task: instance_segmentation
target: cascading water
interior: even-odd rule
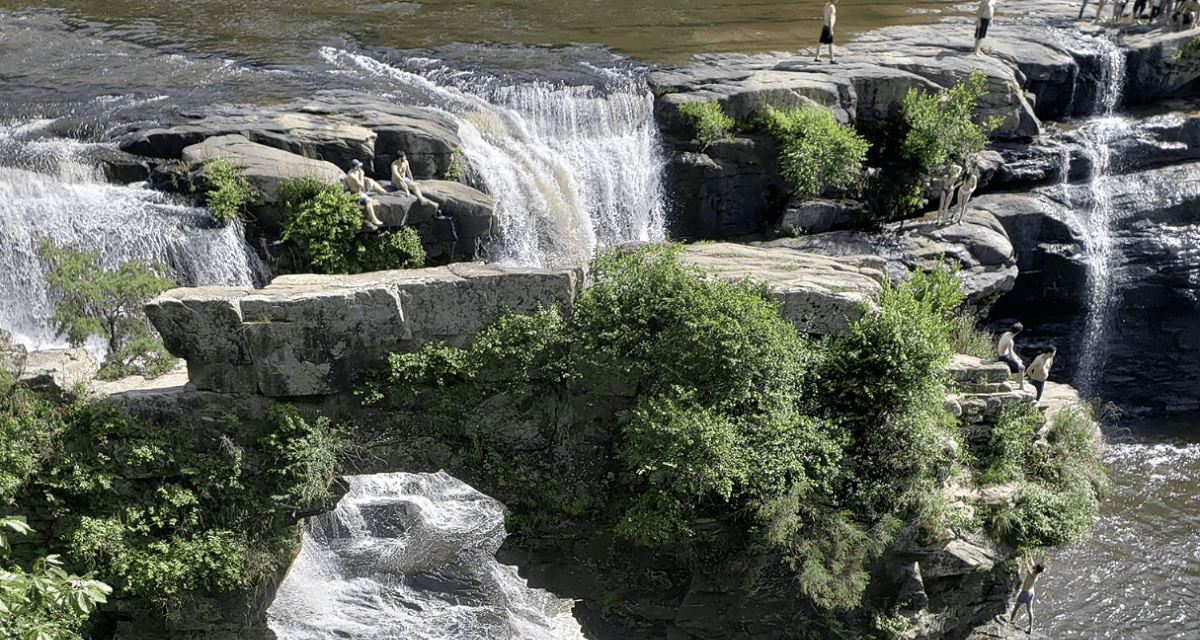
[[[138,186],[118,186],[105,183],[97,166],[85,157],[89,143],[42,135],[52,121],[27,121],[0,127],[0,326],[11,332],[19,343],[34,349],[61,346],[49,321],[57,301],[45,282],[46,265],[36,252],[41,237],[58,244],[98,252],[102,265],[110,268],[134,258],[165,264],[181,286],[262,284],[266,273],[261,264],[244,242],[240,223],[214,229],[207,211],[186,205],[163,193]]]
[[[631,241],[655,241],[665,239],[664,206],[661,175],[665,164],[657,127],[652,117],[653,97],[636,71],[586,66],[587,82],[572,83],[524,77],[515,83],[481,71],[452,69],[431,59],[405,59],[405,64],[421,67],[419,74],[358,54],[326,49],[326,61],[388,81],[387,90],[403,94],[410,105],[416,93],[429,106],[443,110],[457,121],[469,178],[497,201],[499,208],[499,239],[489,250],[492,262],[527,267],[567,266],[586,263],[597,249]]]
[[[1073,384],[1084,397],[1094,397],[1097,392],[1098,377],[1106,358],[1106,336],[1110,331],[1118,304],[1119,290],[1116,274],[1121,259],[1114,246],[1114,230],[1121,217],[1121,212],[1113,203],[1113,190],[1120,178],[1115,175],[1117,161],[1111,143],[1130,135],[1135,125],[1133,121],[1117,113],[1125,79],[1125,56],[1108,38],[1079,37],[1072,40],[1072,48],[1095,55],[1101,61],[1099,77],[1090,80],[1097,85],[1096,115],[1080,123],[1075,131],[1091,170],[1084,185],[1071,185],[1065,182],[1071,174],[1069,165],[1062,172],[1064,181],[1059,192],[1066,209],[1079,218],[1079,227],[1084,235],[1088,280],[1085,296],[1086,315],[1082,332],[1078,338],[1077,359]]]
[[[332,513],[307,520],[300,555],[294,560],[268,613],[270,627],[281,640],[312,640],[341,637],[369,640],[584,640],[571,612],[572,602],[528,587],[513,567],[499,564],[494,556],[505,536],[502,505],[441,471],[432,475],[399,473],[348,477],[349,490]]]

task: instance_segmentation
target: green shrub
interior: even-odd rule
[[[724,113],[720,103],[714,99],[709,101],[696,101],[679,103],[677,107],[679,113],[694,131],[695,138],[699,143],[702,149],[706,149],[718,141],[731,139],[735,122],[733,118]]]
[[[926,176],[931,175],[936,168],[951,165],[966,166],[969,158],[986,147],[988,140],[986,133],[998,127],[1003,120],[997,116],[988,117],[983,123],[976,123],[973,114],[979,99],[987,93],[987,76],[977,70],[972,70],[965,81],[959,83],[940,94],[912,88],[906,94],[902,108],[903,125],[907,129],[900,152],[910,165],[903,170],[890,215],[892,219],[902,219],[918,211],[925,205],[927,192]],[[892,174],[888,180],[896,180],[898,176]]]
[[[91,575],[81,576],[70,574],[63,570],[61,559],[56,554],[35,559],[28,570],[16,565],[0,570],[0,638],[7,640],[80,640],[83,636],[80,632],[84,623],[97,604],[106,602],[112,590],[108,585],[93,579]],[[0,517],[0,559],[8,559],[11,549],[4,528],[23,534],[34,531],[26,524],[24,517]]]
[[[838,190],[845,190],[856,184],[862,174],[862,165],[870,145],[851,127],[837,123],[831,111],[807,105],[787,110],[780,110],[769,107],[756,114],[755,123],[779,140],[781,176],[795,184],[793,192],[799,199],[810,199],[820,194],[826,184]]]
[[[868,580],[867,565],[892,539],[911,493],[936,485],[951,463],[945,441],[955,436],[944,403],[941,367],[949,355],[946,320],[963,298],[952,273],[919,274],[884,294],[879,315],[863,319],[854,339],[809,341],[778,315],[778,300],[768,287],[714,277],[682,260],[678,245],[648,245],[632,251],[603,251],[591,265],[592,284],[578,295],[568,317],[548,309],[526,316],[507,316],[463,350],[436,343],[393,357],[387,388],[394,394],[433,393],[431,424],[442,437],[461,437],[464,451],[478,451],[479,465],[493,486],[504,486],[506,504],[522,514],[556,512],[567,518],[581,513],[576,497],[557,490],[568,483],[543,454],[510,454],[507,460],[494,455],[492,440],[509,437],[505,427],[463,429],[480,423],[495,397],[516,408],[531,405],[567,385],[580,407],[606,406],[605,416],[594,418],[613,434],[612,479],[605,484],[614,535],[647,544],[684,543],[695,538],[697,521],[725,516],[745,525],[748,541],[773,549],[793,565],[802,590],[821,607],[836,609],[856,605]],[[857,358],[860,351],[871,358],[899,354],[862,373]],[[539,425],[544,437],[561,438],[558,425]],[[537,412],[520,412],[522,421],[539,421]]]
[[[990,333],[977,329],[974,315],[964,310],[959,312],[951,321],[951,336],[952,348],[955,353],[971,355],[986,360],[992,359],[995,355],[993,339]]]
[[[257,190],[240,174],[247,166],[237,158],[218,158],[205,163],[203,173],[209,185],[206,194],[207,205],[214,218],[224,226],[235,219],[244,219],[248,206],[256,202],[259,197]]]
[[[443,174],[443,179],[450,181],[460,181],[466,176],[466,171],[463,162],[463,155],[460,148],[456,147],[452,152],[450,162],[447,168]]]
[[[276,269],[281,273],[311,272],[332,274],[339,273],[353,273],[424,266],[426,256],[418,234],[414,229],[406,228],[359,234],[363,224],[363,216],[357,197],[335,183],[322,183],[310,178],[285,180],[281,187],[280,200],[285,210],[282,226],[282,238],[293,246],[296,255]]]
[[[46,275],[47,284],[62,296],[51,319],[61,337],[65,335],[72,346],[82,346],[90,336],[100,336],[106,340],[108,351],[99,377],[112,378],[135,374],[153,377],[166,372],[174,365],[175,359],[168,353],[142,310],[145,304],[156,295],[174,286],[175,281],[165,276],[166,266],[138,260],[127,261],[114,270],[101,268],[97,252],[79,250],[69,247],[57,247],[51,240],[42,238],[39,243],[38,253],[53,265]]]
[[[986,447],[978,456],[979,480],[980,484],[994,484],[1021,480],[1025,477],[1026,469],[1034,453],[1036,435],[1036,431],[1043,421],[1040,411],[1031,403],[1009,403],[1002,408],[992,429]]]

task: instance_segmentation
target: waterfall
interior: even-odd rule
[[[409,58],[403,64],[419,67],[420,74],[365,56],[326,48],[326,61],[387,82],[383,90],[403,94],[406,104],[422,103],[442,111],[457,121],[469,181],[496,199],[499,210],[499,237],[489,249],[490,261],[516,266],[543,267],[583,264],[598,250],[628,241],[655,241],[665,239],[662,174],[665,163],[653,114],[653,96],[636,70],[583,65],[585,77],[573,73],[571,82],[532,77],[528,74],[501,76],[494,72],[455,69],[435,60]]]
[[[1122,258],[1115,246],[1114,232],[1123,214],[1112,202],[1119,183],[1117,160],[1112,149],[1113,142],[1132,135],[1135,126],[1133,121],[1118,114],[1126,74],[1124,53],[1109,39],[1079,36],[1071,41],[1072,48],[1096,56],[1100,62],[1098,77],[1092,79],[1096,87],[1096,115],[1077,124],[1078,141],[1090,167],[1090,173],[1082,189],[1065,183],[1071,173],[1068,165],[1062,172],[1064,182],[1061,191],[1066,209],[1079,218],[1079,227],[1084,235],[1084,250],[1088,273],[1087,289],[1084,295],[1085,318],[1083,328],[1077,339],[1077,360],[1074,384],[1083,397],[1094,397],[1097,393],[1098,380],[1107,358],[1107,341],[1121,299],[1117,272]]]
[[[332,513],[307,520],[299,555],[292,564],[268,612],[269,626],[281,640],[314,640],[335,637],[388,640],[584,640],[571,612],[572,602],[528,587],[513,567],[499,564],[493,556],[505,537],[502,505],[441,471],[433,475],[397,473],[347,477],[350,489]]]
[[[121,186],[104,183],[99,167],[87,158],[88,149],[100,145],[53,137],[45,132],[51,120],[37,120],[0,125],[0,327],[12,332],[16,341],[32,349],[63,347],[49,320],[58,301],[44,280],[48,265],[36,254],[40,238],[47,238],[60,245],[98,252],[102,266],[112,268],[134,258],[165,264],[180,286],[262,284],[266,273],[254,253],[245,244],[240,223],[214,229],[212,218],[204,209],[192,207],[171,196],[139,185]]]

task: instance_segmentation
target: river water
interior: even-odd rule
[[[171,261],[187,283],[254,284],[261,277],[228,232],[209,229],[200,211],[134,187],[108,187],[75,158],[77,147],[52,138],[67,135],[91,142],[110,140],[124,127],[172,106],[235,100],[281,100],[327,87],[369,90],[452,111],[455,104],[492,103],[499,115],[480,122],[517,124],[520,132],[556,131],[566,122],[621,123],[617,129],[566,129],[562,139],[538,139],[525,150],[532,163],[553,155],[565,186],[549,200],[599,202],[615,191],[634,189],[652,206],[636,213],[615,208],[597,221],[590,237],[560,250],[572,258],[610,237],[653,237],[661,210],[647,178],[656,163],[635,61],[672,64],[708,52],[792,51],[813,46],[819,27],[822,0],[710,0],[462,1],[220,0],[60,0],[51,7],[22,0],[0,0],[0,195],[4,247],[26,246],[34,234],[101,244],[112,261],[134,256]],[[1038,627],[1056,638],[1189,639],[1200,637],[1200,522],[1193,499],[1200,490],[1200,443],[1186,434],[1200,424],[1200,415],[1169,425],[1139,425],[1113,439],[1106,459],[1114,484],[1091,540],[1053,555],[1039,588]],[[47,301],[30,293],[31,259],[27,250],[3,255],[5,273],[0,279],[0,327],[24,332],[28,343],[42,347],[53,340],[45,324]],[[842,34],[966,13],[974,3],[842,1],[838,22]],[[497,631],[440,631],[432,624],[415,637],[516,637],[528,612],[543,606],[559,617],[563,603],[525,590],[513,579],[504,597],[535,603],[519,612],[517,621],[497,623],[493,613],[483,614]],[[393,599],[400,617],[412,614],[409,595],[363,596],[326,583],[325,588],[287,596],[290,606],[339,608],[337,597]],[[652,167],[648,173],[612,173],[607,163],[588,162],[598,148],[572,146],[587,138],[621,138],[622,164]],[[203,272],[207,262],[181,256],[199,237],[235,257],[213,263],[234,265],[230,272]],[[311,527],[307,559],[322,556],[328,547],[355,545],[324,527],[339,515]],[[480,165],[520,156],[507,140],[492,140],[477,126]],[[538,635],[574,638],[578,631],[534,620]],[[307,565],[293,575],[312,582],[325,579],[321,566]],[[396,50],[425,69],[378,62]],[[497,191],[521,192],[498,175],[479,177]],[[488,567],[506,578],[469,578],[507,586],[512,572]],[[435,611],[439,600],[413,595],[410,600]],[[427,494],[404,495],[402,502],[427,504]],[[469,495],[464,502],[493,509],[486,499]],[[113,240],[112,229],[129,229]],[[424,624],[414,615],[405,624]]]

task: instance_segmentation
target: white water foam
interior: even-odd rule
[[[436,474],[397,473],[347,477],[350,489],[332,513],[306,521],[301,551],[284,580],[268,613],[270,627],[281,640],[313,640],[347,636],[363,640],[584,640],[571,612],[572,602],[527,586],[514,567],[499,564],[494,556],[505,536],[502,505],[441,471]]]
[[[129,260],[139,259],[163,263],[181,286],[262,284],[265,273],[262,266],[244,241],[240,223],[216,229],[206,210],[188,205],[167,194],[139,186],[120,186],[103,183],[98,167],[85,160],[86,143],[36,135],[46,123],[34,121],[0,127],[0,327],[12,332],[16,341],[33,350],[66,346],[49,323],[58,299],[45,282],[48,264],[37,255],[39,240],[46,237],[58,245],[98,252],[101,264],[109,269]]]

